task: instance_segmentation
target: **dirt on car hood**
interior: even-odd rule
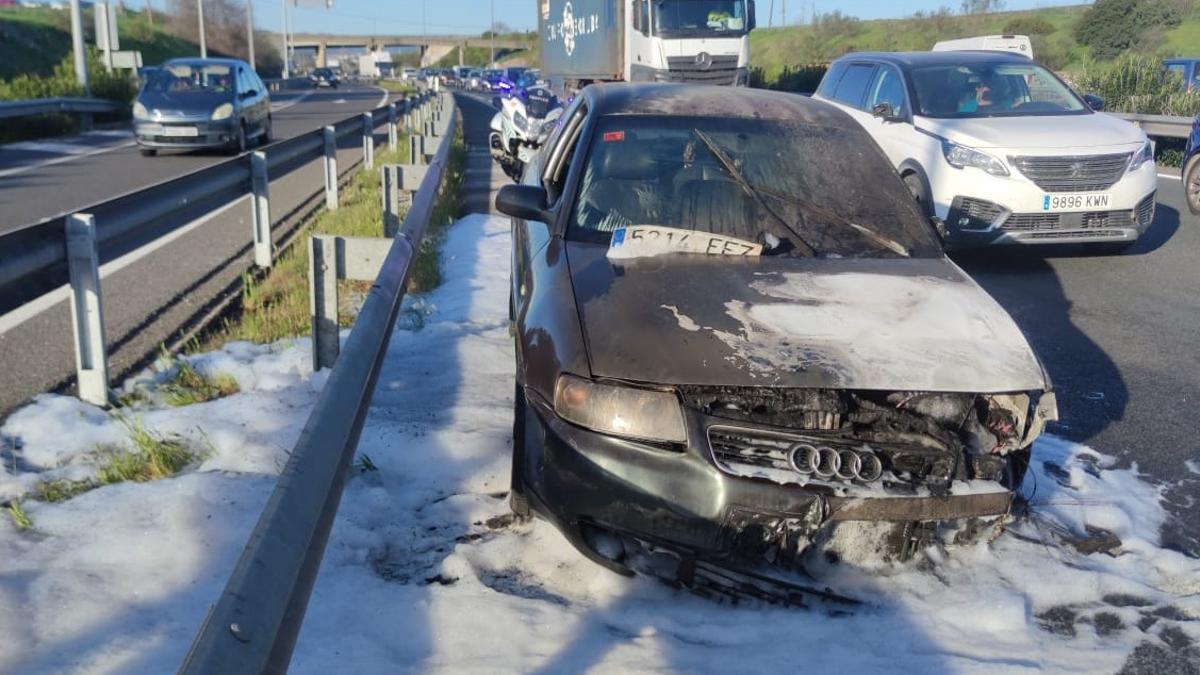
[[[1045,375],[1029,344],[1009,315],[960,269],[946,258],[869,260],[710,256],[678,254],[619,261],[606,258],[607,246],[571,242],[567,247],[573,286],[593,376],[648,383],[728,385],[990,393],[1048,389]]]

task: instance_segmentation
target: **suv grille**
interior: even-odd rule
[[[734,85],[737,75],[737,66],[738,58],[735,54],[724,56],[711,56],[711,66],[704,68],[697,64],[694,56],[667,57],[668,73],[660,74],[656,79],[660,81],[683,83],[697,83],[723,85]]]
[[[1010,162],[1024,175],[1044,190],[1051,192],[1081,192],[1106,190],[1113,186],[1124,174],[1130,159],[1131,153],[1104,155],[1049,157],[1010,157]]]

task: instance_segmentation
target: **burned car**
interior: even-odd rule
[[[876,144],[848,115],[825,103],[781,93],[659,84],[605,84],[584,88],[521,183],[500,189],[496,208],[512,217],[511,317],[516,338],[516,393],[511,504],[517,514],[535,512],[551,521],[587,556],[621,572],[665,554],[683,575],[695,561],[802,562],[801,553],[836,543],[839,533],[862,532],[880,553],[897,557],[936,538],[948,542],[989,531],[1009,513],[1035,439],[1057,412],[1046,374],[1021,332],[1001,307],[944,254],[938,236]]]

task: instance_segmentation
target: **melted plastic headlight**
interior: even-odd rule
[[[998,159],[986,153],[947,141],[942,144],[945,157],[948,163],[957,168],[974,167],[983,170],[992,175],[999,176],[1008,176],[1009,172],[1003,163]]]
[[[231,103],[224,103],[215,108],[210,118],[211,120],[216,121],[227,119],[233,114],[233,107]]]
[[[680,402],[674,393],[600,383],[564,374],[557,381],[554,399],[555,412],[564,420],[598,432],[633,438],[666,442],[684,443],[687,439]]]

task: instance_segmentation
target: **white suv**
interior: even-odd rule
[[[1119,119],[1092,111],[1101,101],[1079,96],[1049,71],[1023,56],[981,51],[968,52],[858,53],[834,61],[814,96],[838,106],[859,121],[883,149],[927,213],[943,222],[949,248],[986,244],[1108,242],[1119,247],[1133,243],[1153,221],[1157,180],[1152,146],[1142,130]]]

